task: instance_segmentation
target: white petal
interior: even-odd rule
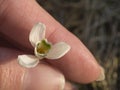
[[[52,47],[48,53],[46,57],[46,58],[51,59],[56,59],[60,58],[66,54],[70,49],[70,46],[67,44],[63,42],[59,42],[61,43],[58,43],[52,46]]]
[[[31,43],[34,48],[36,44],[39,40],[40,41],[45,38],[45,34],[46,26],[45,25],[41,23],[38,23],[34,25],[31,31],[29,36],[29,40]]]
[[[32,55],[19,55],[18,57],[18,61],[20,65],[27,68],[31,68],[36,66],[39,62],[39,59],[36,57]]]

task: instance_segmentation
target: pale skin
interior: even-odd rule
[[[61,87],[67,87],[67,85],[72,89],[72,88],[68,82],[67,82],[66,86],[65,83],[61,83],[61,78],[64,79],[64,77],[68,80],[80,83],[89,83],[94,81],[99,77],[100,73],[100,66],[96,61],[92,54],[86,48],[79,39],[78,39],[61,25],[54,19],[41,7],[37,4],[35,0],[6,0],[0,0],[0,33],[1,37],[6,39],[14,45],[11,46],[16,46],[11,48],[6,48],[10,45],[6,41],[0,42],[0,85],[1,90],[22,90],[23,86],[23,77],[28,70],[29,72],[29,70],[20,66],[17,62],[17,55],[21,54],[30,53],[34,50],[33,49],[28,39],[29,35],[31,29],[35,23],[40,22],[44,23],[46,26],[47,31],[46,32],[46,37],[50,42],[55,43],[61,41],[63,41],[67,43],[71,46],[71,50],[63,57],[58,60],[54,61],[48,60],[44,60],[35,68],[39,68],[39,76],[38,78],[41,80],[37,81],[36,82],[37,78],[37,76],[32,73],[36,78],[36,79],[32,80],[31,85],[31,89],[27,89],[30,90],[61,90]],[[45,76],[46,76],[48,81],[51,81],[46,83],[46,82],[43,78],[39,78]],[[34,68],[33,71],[31,69],[31,73],[32,72],[34,72]],[[33,84],[37,82],[36,86]],[[50,82],[53,81],[52,83]]]

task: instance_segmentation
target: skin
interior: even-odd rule
[[[33,90],[37,90],[39,88],[39,90],[59,90],[62,85],[59,78],[64,76],[68,80],[80,83],[89,83],[94,81],[99,77],[100,73],[100,67],[93,56],[88,50],[82,43],[79,39],[78,39],[61,25],[53,18],[41,7],[37,4],[35,0],[0,0],[0,35],[2,39],[0,41],[0,84],[2,89],[0,90],[21,90],[22,84],[25,83],[21,79],[26,72],[27,70],[19,65],[18,66],[17,59],[17,55],[22,54],[28,53],[32,53],[33,52],[33,48],[30,43],[28,38],[31,29],[35,23],[40,22],[44,23],[46,26],[46,37],[49,41],[53,43],[53,44],[57,42],[63,41],[67,43],[71,46],[71,50],[63,57],[58,60],[54,61],[50,60],[44,60],[45,63],[40,63],[38,67],[42,68],[44,69],[40,69],[40,75],[41,77],[45,75],[50,78],[47,79],[52,80],[54,77],[55,81],[52,85],[49,81],[46,87],[44,84],[47,84],[42,79],[40,80],[38,85],[44,86],[42,88],[36,86],[37,88]],[[48,73],[50,70],[53,74]],[[31,88],[33,84],[31,82]],[[48,85],[49,89],[46,88]],[[4,55],[6,57],[1,57]],[[68,87],[70,86],[71,89],[71,87],[69,84]]]

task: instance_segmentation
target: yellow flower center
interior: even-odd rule
[[[43,40],[37,44],[37,52],[43,56],[44,56],[48,53],[51,48],[51,45],[45,40]]]

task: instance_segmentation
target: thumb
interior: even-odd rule
[[[18,65],[16,61],[17,61],[16,58],[19,53],[20,55],[20,52],[6,48],[0,48],[0,90],[63,90],[65,83],[64,77],[60,72],[55,69],[54,69],[48,65],[44,63],[40,63],[40,65],[32,69],[26,69]]]

